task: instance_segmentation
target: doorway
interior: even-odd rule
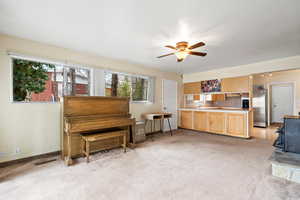
[[[294,85],[291,83],[284,83],[280,84],[272,84],[270,88],[271,88],[271,107],[270,105],[271,113],[271,123],[283,123],[283,119],[285,115],[291,115],[293,114],[294,102]]]
[[[170,120],[171,128],[173,129],[177,129],[177,82],[172,80],[162,80],[162,111],[164,112],[168,112],[172,113],[172,117]],[[164,123],[164,129],[165,131],[169,130],[169,127],[167,123]]]

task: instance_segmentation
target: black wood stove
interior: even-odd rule
[[[298,153],[300,154],[300,116],[286,116],[284,119],[284,125],[276,131],[279,135],[275,141],[273,145],[273,146],[278,148],[285,152],[289,152]]]

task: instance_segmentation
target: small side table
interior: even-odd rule
[[[142,117],[145,121],[145,134],[146,132],[146,126],[149,120],[151,123],[151,133],[153,133],[153,121],[154,123],[154,132],[155,130],[155,120],[160,120],[160,131],[163,132],[164,123],[164,119],[167,119],[171,135],[172,137],[172,131],[169,119],[172,118],[172,113],[156,112],[154,113],[148,113],[142,114]]]

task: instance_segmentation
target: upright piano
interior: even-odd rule
[[[63,121],[62,136],[62,150],[61,155],[67,165],[72,165],[72,158],[77,157],[81,155],[81,134],[84,133],[95,132],[113,128],[120,128],[128,130],[128,141],[129,145],[135,143],[134,131],[135,124],[135,120],[129,112],[129,98],[116,97],[84,96],[64,96],[62,104],[62,117]],[[122,138],[112,138],[104,141],[99,141],[92,144],[91,149],[95,148],[96,150],[110,149],[115,147],[119,147],[122,143]]]

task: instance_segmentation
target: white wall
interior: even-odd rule
[[[268,100],[269,109],[268,107],[269,114],[268,112],[268,117],[270,120],[270,108],[271,102],[270,97],[271,91],[270,87],[272,84],[285,83],[289,83],[293,84],[294,88],[294,105],[293,114],[296,115],[300,112],[300,69],[295,69],[297,70],[290,70],[284,71],[272,72],[270,76],[270,74],[265,74],[265,76],[261,76],[261,74],[255,75],[253,77],[253,84],[256,85],[264,85],[264,87],[268,89],[269,93]]]
[[[245,65],[230,67],[222,68],[214,70],[195,73],[185,74],[183,76],[183,81],[184,83],[189,82],[194,82],[204,80],[217,79],[229,77],[234,77],[248,75],[258,73],[277,71],[281,70],[294,69],[300,68],[300,56],[295,56],[293,57],[289,57],[285,58],[277,59],[261,62]]]
[[[78,64],[90,67],[137,74],[152,76],[156,77],[155,90],[155,104],[143,104],[139,103],[130,105],[130,111],[135,118],[140,119],[141,113],[157,111],[161,111],[161,87],[162,79],[176,80],[178,83],[178,102],[180,102],[182,80],[179,74],[163,72],[153,69],[123,61],[110,59],[97,56],[86,53],[74,51],[40,43],[0,34],[0,89],[1,93],[0,100],[0,105],[1,109],[0,116],[0,162],[2,162],[26,157],[60,150],[60,103],[11,103],[12,82],[10,57],[7,54],[8,51],[30,56],[64,62]],[[16,148],[20,148],[20,153],[16,153]]]

